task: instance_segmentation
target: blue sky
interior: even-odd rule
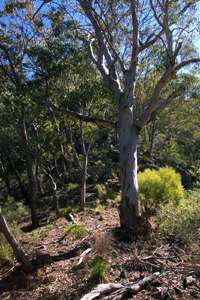
[[[193,41],[196,48],[200,56],[200,30],[199,28],[199,32],[198,34],[194,39]],[[197,14],[199,25],[200,23],[200,3],[197,4],[198,10]],[[5,3],[9,1],[4,0],[0,0],[0,10],[3,9]],[[44,2],[40,0],[35,0],[36,7],[38,7]],[[46,7],[49,5],[48,3],[46,6]],[[5,20],[4,18],[4,22],[6,22]],[[46,9],[44,8],[45,6],[44,6],[43,9]]]

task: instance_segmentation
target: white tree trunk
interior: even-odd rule
[[[140,205],[138,195],[137,165],[137,157],[138,135],[138,129],[134,126],[133,122],[133,118],[131,108],[120,108],[119,117],[119,132],[120,154],[121,182],[121,190],[122,188],[120,211],[120,221],[122,228],[127,229],[125,230],[136,232],[140,215]]]

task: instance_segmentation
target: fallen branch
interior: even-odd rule
[[[130,283],[125,285],[112,283],[104,284],[100,284],[89,293],[82,297],[81,300],[85,300],[102,299],[106,300],[117,299],[113,297],[118,297],[128,293],[129,294],[135,294],[142,290],[144,288],[151,282],[161,274],[157,272],[145,278],[144,278],[137,283],[131,284]]]
[[[80,258],[77,264],[76,263],[76,267],[80,266],[82,263],[86,255],[90,253],[92,249],[93,248],[89,248],[85,250],[80,256]]]

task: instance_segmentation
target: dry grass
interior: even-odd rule
[[[94,250],[96,254],[102,257],[104,257],[111,251],[112,247],[112,238],[110,234],[108,233],[99,232],[95,234],[94,239]]]

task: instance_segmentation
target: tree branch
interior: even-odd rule
[[[85,122],[89,122],[94,123],[99,126],[103,126],[113,128],[115,128],[116,123],[112,121],[90,116],[79,113],[66,109],[59,108],[50,101],[49,100],[45,100],[45,103],[51,113],[53,109],[54,114],[62,114],[70,116],[72,118],[78,119],[83,121]]]
[[[199,63],[200,62],[200,58],[192,58],[194,59],[187,60],[182,62],[175,67],[175,70],[178,71],[182,68],[190,64],[197,63]]]

